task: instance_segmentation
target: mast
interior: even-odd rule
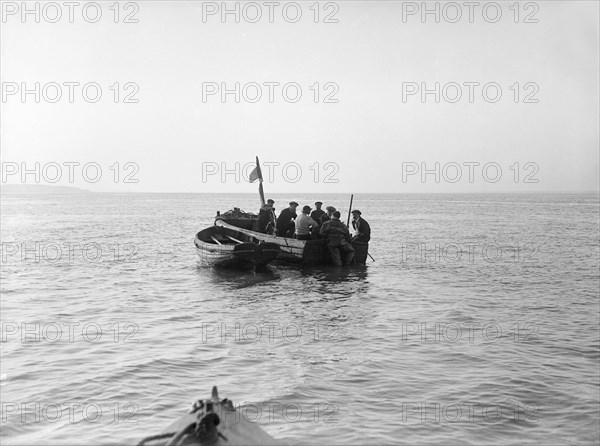
[[[252,171],[249,176],[249,181],[252,183],[258,179],[259,181],[259,193],[261,201],[261,207],[265,205],[264,192],[262,182],[263,182],[262,173],[260,167],[258,156],[256,156],[256,166]]]
[[[259,162],[258,156],[256,156],[257,171],[259,182],[259,193],[261,202],[261,206],[265,206],[265,201],[263,185],[262,186],[263,181],[262,174]]]
[[[352,193],[351,198],[349,208],[347,220],[347,226],[349,227],[351,211],[352,211],[353,195]]]

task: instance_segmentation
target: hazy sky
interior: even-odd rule
[[[433,14],[421,17],[421,2],[377,1],[316,2],[277,2],[270,24],[268,4],[239,2],[239,24],[232,13],[221,18],[220,2],[121,2],[117,19],[113,1],[100,2],[102,16],[94,24],[96,9],[80,1],[70,22],[68,6],[59,1],[56,6],[29,1],[30,9],[40,8],[40,24],[33,13],[22,17],[21,2],[2,2],[1,57],[2,98],[1,151],[5,183],[22,183],[21,167],[32,169],[40,162],[40,184],[72,185],[96,191],[201,192],[252,192],[257,187],[244,181],[242,167],[259,156],[262,163],[271,163],[272,178],[265,178],[266,192],[387,192],[598,191],[599,170],[599,10],[597,1],[542,1],[525,3],[499,2],[501,15],[491,2],[481,2],[471,11],[463,3],[427,2],[428,9],[440,8],[439,24]],[[239,104],[232,93],[221,99],[219,88],[233,89],[240,82]],[[22,86],[34,91],[36,82],[40,83],[39,104],[33,93],[21,97]],[[102,96],[94,104],[95,86],[102,88]],[[25,184],[36,184],[34,173],[25,177]],[[435,102],[435,82],[440,84],[439,102]],[[89,103],[82,94],[82,85],[91,84],[86,91]],[[61,180],[52,184],[59,165]],[[124,103],[129,93],[138,103]],[[73,103],[69,102],[69,81],[73,90]],[[422,99],[422,86],[432,91]],[[423,166],[432,171],[422,179]],[[55,82],[63,94],[57,100]],[[299,86],[302,96],[293,103]],[[292,24],[299,9],[303,16]],[[123,23],[127,16],[138,23]],[[223,167],[232,172],[222,177]],[[435,164],[440,174],[436,183]],[[263,95],[257,98],[257,84]]]

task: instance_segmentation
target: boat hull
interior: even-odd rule
[[[258,232],[241,228],[236,228],[229,223],[219,218],[215,219],[215,225],[228,229],[237,229],[247,236],[255,238],[265,243],[271,243],[276,244],[279,248],[279,253],[278,258],[289,261],[300,262],[305,261],[305,248],[308,242],[317,247],[314,252],[306,251],[311,254],[311,258],[306,259],[309,264],[311,259],[316,263],[325,263],[325,253],[323,249],[318,247],[322,244],[310,242],[324,242],[324,240],[306,241],[283,237],[278,237],[274,235]]]
[[[215,221],[215,225],[229,229],[236,229],[248,236],[258,239],[265,243],[269,243],[276,244],[279,248],[279,252],[278,259],[291,262],[300,262],[304,264],[313,265],[332,264],[331,256],[325,239],[308,240],[306,241],[292,238],[280,237],[274,235],[262,233],[233,226],[227,222],[217,218]],[[354,242],[355,254],[356,261],[354,263],[361,264],[365,264],[368,253],[368,244],[358,242]]]

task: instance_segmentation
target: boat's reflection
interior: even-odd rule
[[[262,270],[256,271],[214,267],[210,268],[198,266],[198,270],[212,283],[236,289],[250,287],[267,282],[296,277],[304,283],[309,281],[326,286],[336,284],[366,282],[368,275],[368,267],[364,265],[340,266],[325,265],[317,266],[307,266],[282,263],[270,264]]]
[[[313,278],[318,281],[335,283],[354,282],[366,281],[368,273],[367,266],[363,265],[354,265],[352,266],[346,266],[342,267],[338,266],[304,266],[300,271],[302,276]]]
[[[256,286],[262,283],[267,282],[280,280],[281,277],[278,271],[269,264],[267,267],[259,271],[254,271],[228,268],[210,267],[210,268],[198,266],[199,271],[209,279],[212,283],[234,289],[238,289]]]

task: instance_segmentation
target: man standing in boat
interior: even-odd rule
[[[274,200],[268,199],[266,204],[262,206],[259,211],[258,222],[258,232],[273,234],[275,230],[275,223]]]
[[[371,232],[370,224],[360,216],[362,215],[361,210],[353,210],[352,213],[353,218],[352,222],[352,226],[354,230],[354,234],[351,241],[352,245],[355,249],[355,255],[354,260],[355,264],[364,265],[366,262]]]
[[[321,207],[323,203],[319,201],[315,202],[316,209],[310,214],[310,218],[317,222],[320,222],[323,215],[325,215],[325,211],[322,210]]]
[[[277,220],[276,226],[277,230],[277,235],[283,237],[293,237],[294,233],[295,226],[294,221],[297,217],[296,210],[298,203],[294,201],[289,203],[289,207],[282,210]]]
[[[311,229],[317,227],[319,224],[308,215],[312,209],[307,205],[302,208],[302,213],[297,217],[295,225],[295,234],[297,239],[302,240],[311,240],[314,238],[311,233]]]
[[[371,229],[369,223],[361,217],[362,214],[360,210],[353,210],[352,213],[353,218],[352,222],[352,226],[354,230],[354,234],[352,238],[353,243],[355,241],[366,243],[370,242]]]
[[[330,220],[333,213],[334,212],[336,211],[336,208],[332,206],[327,206],[326,209],[327,212],[322,214],[322,215],[320,219],[320,223],[322,226],[325,222]]]
[[[332,259],[335,265],[342,266],[341,250],[345,255],[345,263],[349,265],[352,261],[354,256],[354,249],[349,242],[350,238],[350,234],[346,225],[339,220],[341,215],[339,211],[332,212],[331,219],[324,223],[320,230],[320,234],[326,236],[327,240],[327,244],[331,254]]]

